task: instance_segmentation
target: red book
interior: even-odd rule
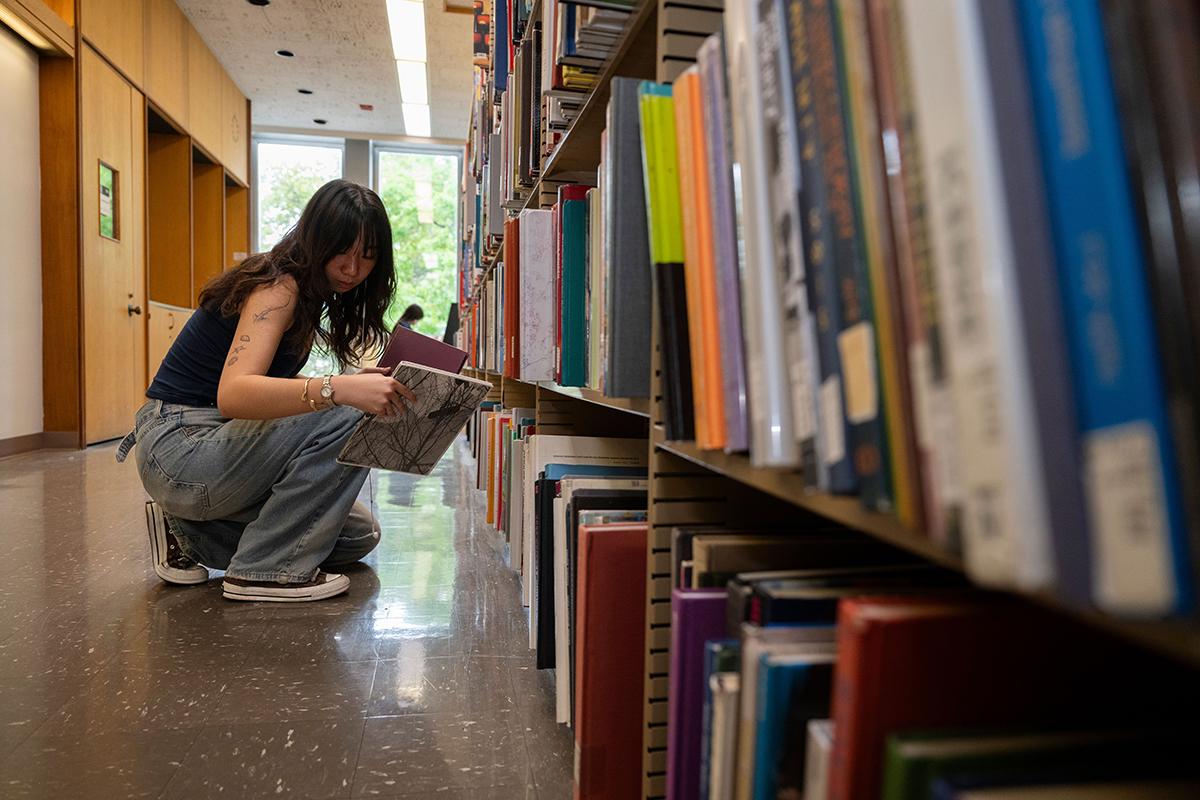
[[[646,523],[580,526],[575,630],[576,644],[576,707],[575,711],[576,775],[575,800],[626,800],[640,796],[642,771],[642,713],[646,599],[643,587],[646,564],[647,527]]]
[[[504,302],[503,327],[506,343],[504,354],[503,374],[508,377],[517,378],[519,373],[519,336],[520,320],[519,297],[520,290],[519,267],[519,224],[517,218],[505,221],[504,256]]]
[[[1182,687],[1167,668],[1086,628],[1021,603],[959,595],[954,597],[870,597],[842,601],[839,608],[837,632],[838,665],[832,710],[835,732],[830,775],[830,800],[877,800],[881,795],[885,740],[888,734],[902,730],[1013,724],[1113,724],[1113,720],[1166,719],[1172,705],[1186,708],[1196,692]]]

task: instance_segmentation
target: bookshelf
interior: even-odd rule
[[[628,430],[622,416],[647,422],[650,490],[645,582],[647,598],[644,709],[643,798],[665,797],[671,625],[670,536],[672,527],[715,523],[735,526],[752,509],[756,519],[778,514],[815,515],[871,537],[934,564],[970,577],[962,555],[946,550],[925,531],[905,526],[893,515],[868,510],[858,497],[809,489],[797,469],[755,467],[747,454],[700,448],[694,441],[671,441],[665,436],[658,319],[652,325],[652,398],[609,398],[594,390],[512,379],[491,371],[473,371],[499,387],[498,399],[504,407],[538,407],[538,425],[554,425],[553,432],[582,431],[588,415],[603,410],[604,420],[587,424],[587,429]],[[642,0],[632,12],[614,50],[601,69],[598,79],[552,155],[545,160],[523,208],[538,208],[544,181],[578,180],[575,176],[595,173],[601,159],[601,133],[604,128],[612,78],[619,76],[653,80],[660,65],[657,24],[662,0]],[[1191,668],[1200,668],[1200,625],[1193,619],[1159,621],[1115,617],[1046,592],[1004,588],[999,593],[1016,596],[1050,613],[1067,616],[1147,651],[1162,655]],[[485,262],[474,289],[493,276],[503,248]],[[655,285],[653,314],[660,308]],[[479,300],[473,291],[467,307]]]

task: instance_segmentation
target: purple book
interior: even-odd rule
[[[725,637],[726,589],[676,589],[672,591],[671,609],[672,613],[669,707],[667,789],[667,800],[696,800],[699,794],[703,711],[704,651],[706,641]]]
[[[729,109],[725,79],[723,40],[721,34],[715,34],[707,39],[697,55],[702,80],[704,111],[710,150],[709,165],[715,253],[714,257],[718,272],[718,291],[724,301],[719,303],[724,407],[727,436],[726,451],[736,452],[748,450],[747,380],[743,349],[739,272],[740,234],[732,171],[727,113]]]
[[[460,373],[467,357],[466,352],[439,340],[402,327],[397,326],[377,364],[383,368],[392,368],[402,362],[408,362],[454,374]]]

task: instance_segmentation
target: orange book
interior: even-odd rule
[[[690,68],[693,97],[690,103],[692,139],[691,151],[695,190],[691,203],[695,210],[697,224],[698,266],[697,284],[699,309],[691,324],[700,328],[703,357],[700,369],[703,373],[704,396],[696,395],[696,417],[705,416],[712,449],[723,448],[728,444],[725,417],[718,300],[717,277],[710,183],[707,129],[699,73]]]
[[[684,271],[693,390],[695,432],[697,445],[705,450],[714,448],[706,399],[710,390],[703,367],[707,360],[702,333],[704,326],[699,293],[700,253],[696,171],[693,164],[694,134],[703,134],[693,130],[693,107],[700,103],[698,70],[691,68],[674,83],[672,91],[674,102],[677,144],[677,157],[684,240]]]

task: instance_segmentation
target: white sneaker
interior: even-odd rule
[[[267,581],[253,581],[225,576],[223,584],[223,597],[232,600],[278,602],[303,602],[320,600],[336,596],[348,590],[350,583],[349,578],[344,575],[318,571],[314,578],[308,582],[300,584],[284,584]]]
[[[174,584],[187,585],[203,583],[208,580],[209,574],[207,569],[182,553],[176,538],[170,531],[160,507],[155,501],[148,501],[145,505],[147,528],[151,550],[152,560],[156,574],[165,582]]]

